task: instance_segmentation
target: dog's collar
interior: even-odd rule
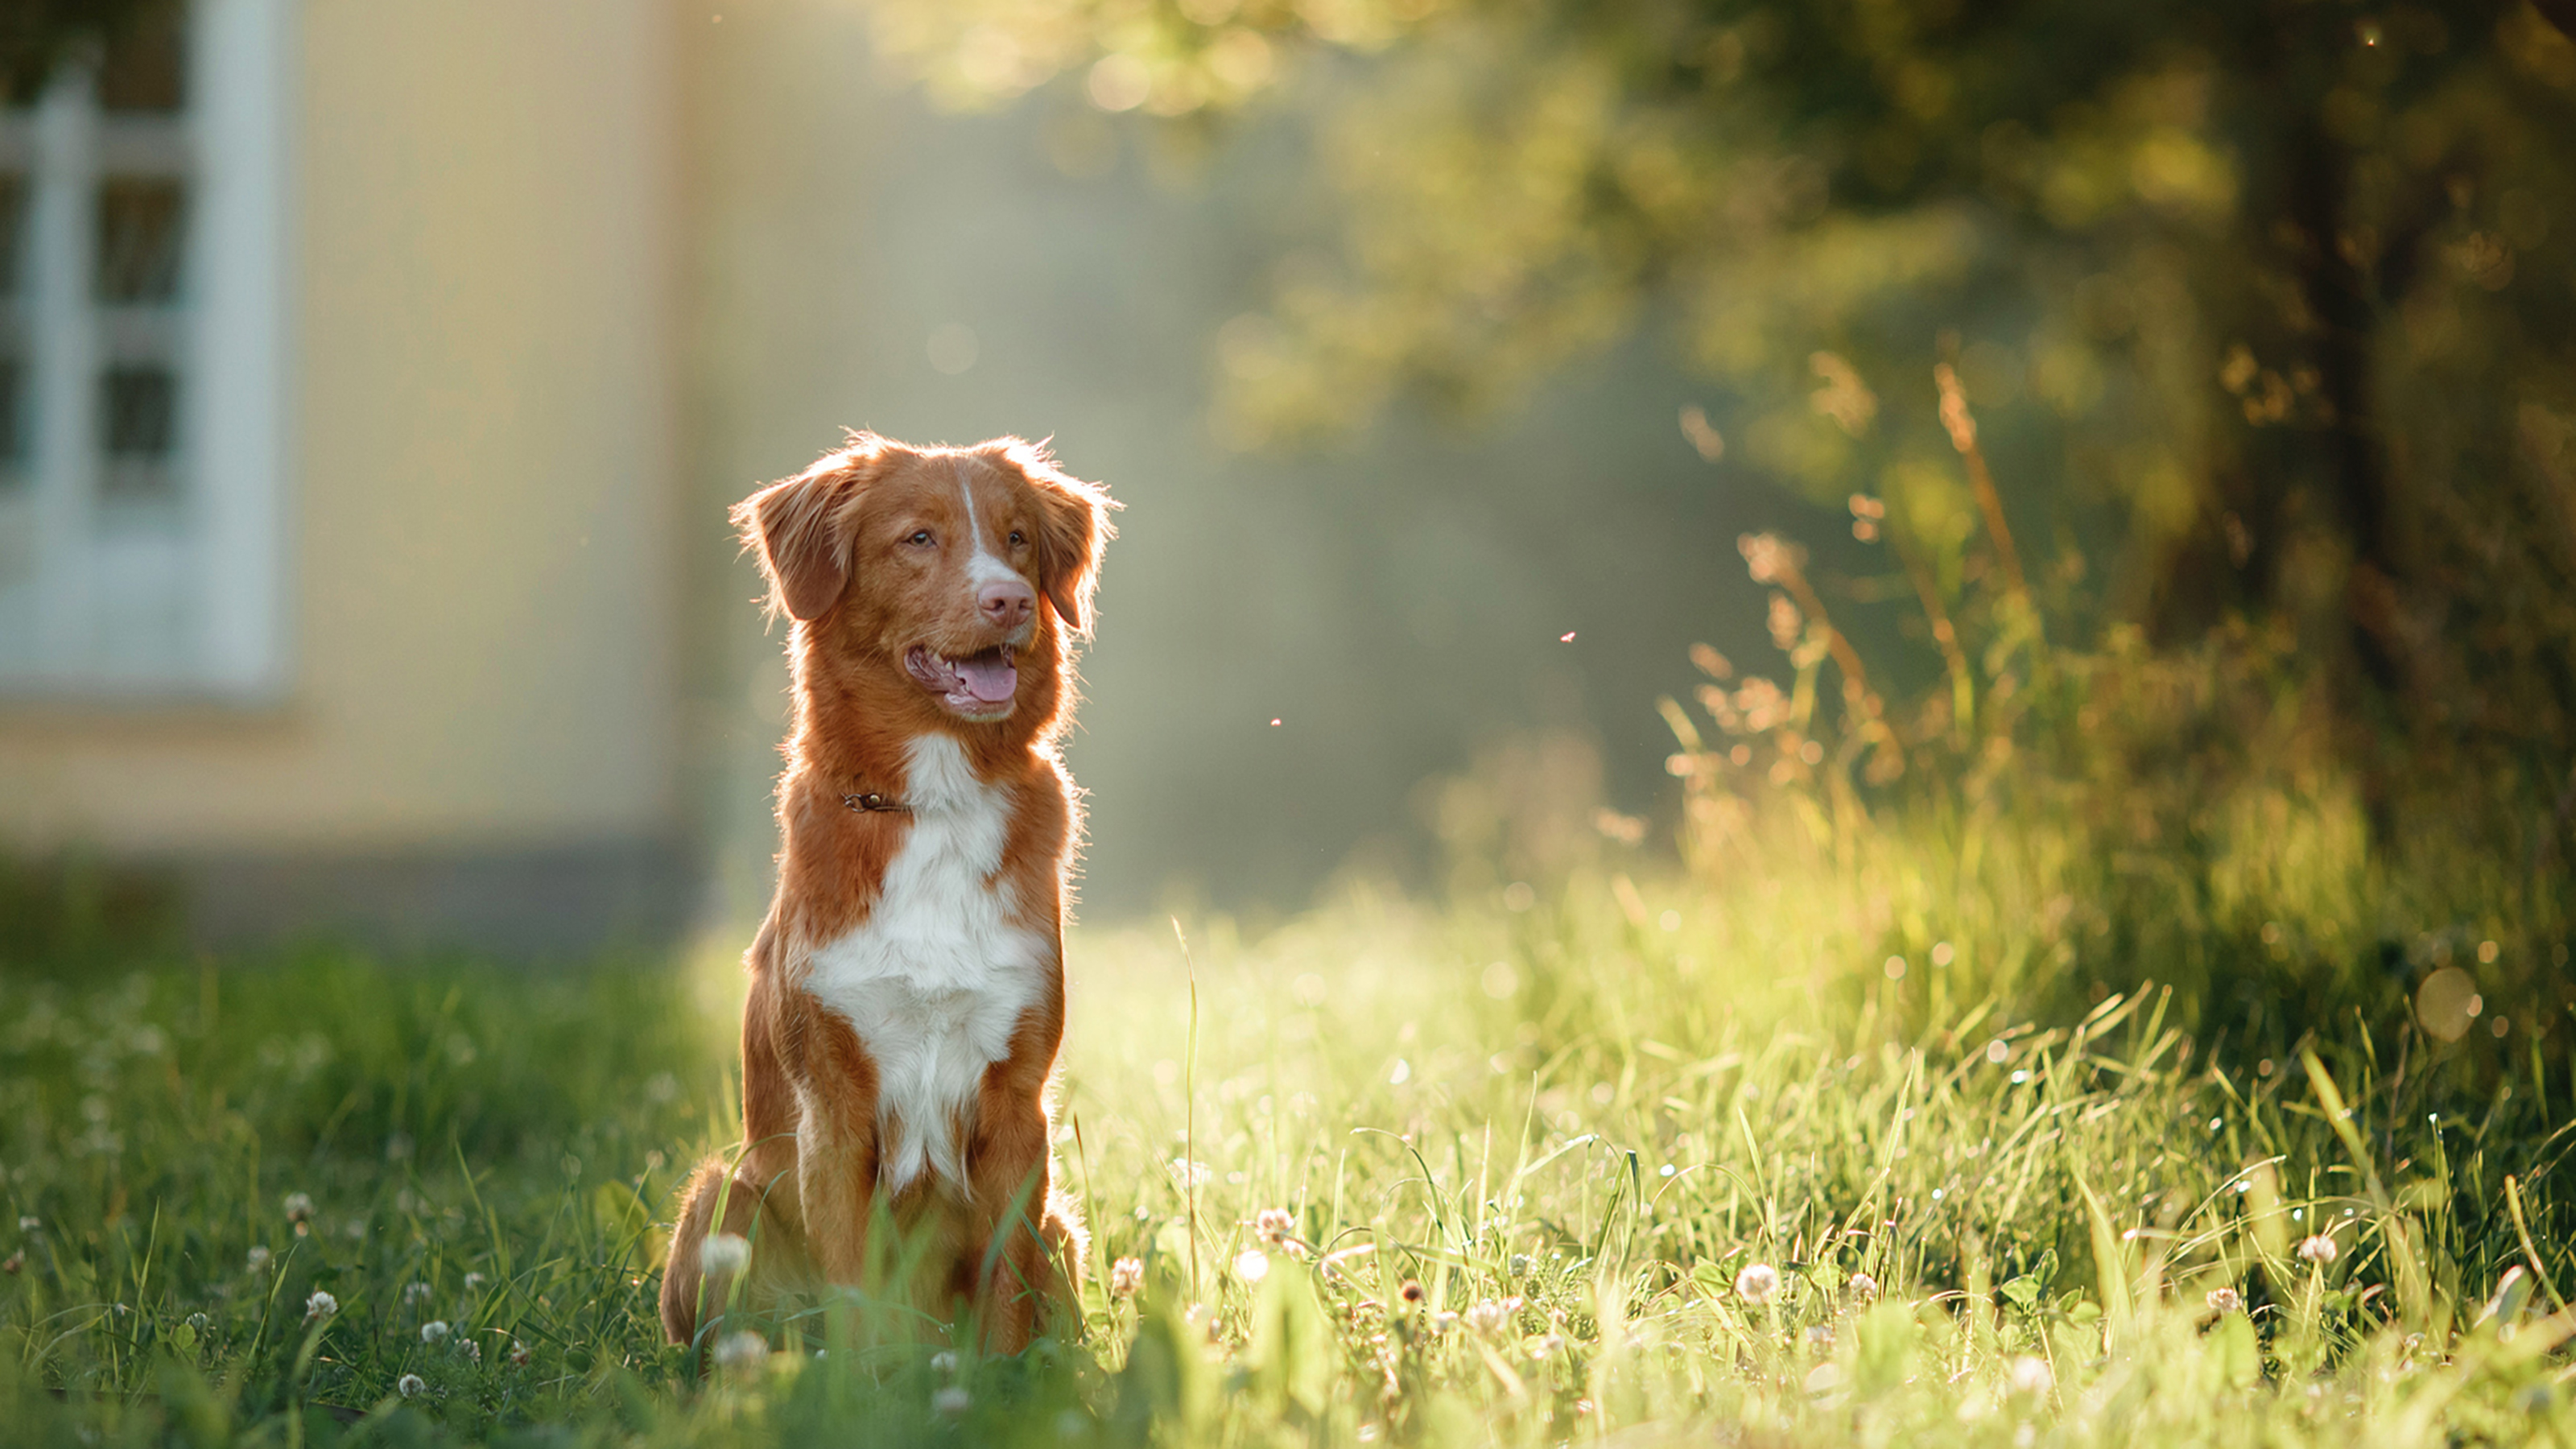
[[[840,798],[847,808],[856,813],[910,813],[909,807],[880,793],[872,792],[844,793]]]

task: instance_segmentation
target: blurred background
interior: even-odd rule
[[[784,672],[723,508],[864,427],[916,442],[1035,436],[1123,500],[1071,763],[1091,797],[1085,914],[1112,921],[1187,903],[1265,919],[1354,881],[1417,890],[1545,876],[1609,852],[1671,858],[1714,769],[1786,787],[1823,762],[1882,792],[1942,748],[2000,769],[2020,687],[2049,731],[2097,746],[2066,769],[2146,783],[2086,807],[2107,830],[2198,839],[2224,781],[2267,772],[2347,800],[2373,841],[2421,840],[2428,807],[2470,851],[2556,876],[2576,802],[2576,17],[2548,5],[1751,3],[1481,4],[1471,0],[563,0],[543,6],[343,0],[21,0],[0,39],[0,826],[11,949],[89,931],[236,945],[307,936],[560,957],[748,919],[765,901]],[[2003,667],[2038,637],[2085,652]]]

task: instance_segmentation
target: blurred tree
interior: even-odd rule
[[[1981,482],[1960,469],[1966,403],[2020,447],[2005,491],[2110,511],[2125,548],[2112,603],[2178,643],[2235,614],[2288,614],[2339,706],[2382,829],[2408,781],[2473,773],[2565,828],[2576,793],[2576,99],[2576,1],[2367,4],[2314,0],[1963,3],[1956,0],[877,0],[881,43],[954,101],[998,101],[1075,72],[1094,106],[1178,118],[1227,111],[1303,72],[1297,93],[1321,118],[1315,170],[1339,192],[1339,264],[1287,269],[1265,315],[1238,319],[1219,340],[1225,423],[1247,441],[1283,439],[1361,423],[1400,391],[1474,407],[1643,325],[1670,327],[1695,365],[1730,387],[1732,406],[1684,421],[1694,444],[1816,496],[1882,494],[1885,539],[1947,594],[2010,553],[1978,544]],[[1934,363],[1965,383],[1944,414]]]

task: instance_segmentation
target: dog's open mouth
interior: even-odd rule
[[[1017,679],[1013,647],[1004,644],[955,659],[935,652],[923,645],[915,645],[905,653],[907,671],[919,684],[937,694],[950,711],[972,718],[987,719],[1008,715],[1013,705]]]

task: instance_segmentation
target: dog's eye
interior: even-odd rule
[[[1016,547],[1022,546],[1026,541],[1024,534],[1018,530],[1014,530],[1009,535],[1008,541],[1011,546]]]
[[[911,535],[907,542],[913,545],[926,547],[931,545],[936,541],[929,530],[920,530]]]

